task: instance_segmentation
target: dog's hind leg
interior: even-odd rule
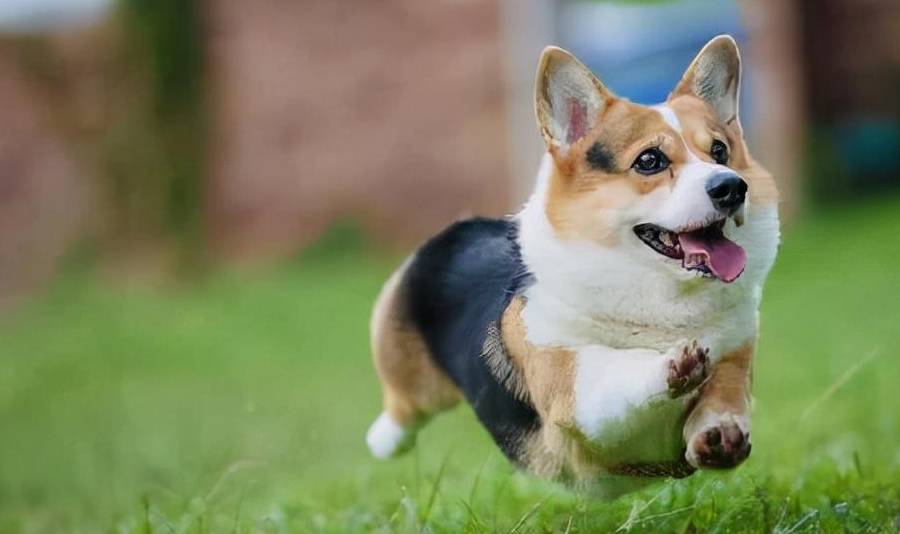
[[[456,405],[461,397],[460,392],[444,373],[435,364],[429,354],[422,336],[407,319],[401,296],[403,275],[407,262],[391,276],[385,285],[375,304],[371,324],[371,349],[375,367],[382,385],[383,393],[383,411],[368,430],[366,440],[372,454],[378,458],[396,457],[414,446],[417,431],[436,413]]]

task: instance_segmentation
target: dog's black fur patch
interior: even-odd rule
[[[613,172],[615,169],[615,164],[614,157],[610,151],[599,142],[595,142],[588,150],[586,154],[586,160],[591,167],[596,170],[600,170],[606,172]]]
[[[522,437],[540,427],[540,419],[533,406],[519,398],[499,381],[487,365],[483,353],[489,329],[495,329],[510,301],[532,280],[522,262],[517,241],[517,224],[510,220],[476,218],[456,223],[424,244],[417,252],[407,270],[402,285],[407,319],[420,331],[433,358],[465,395],[480,420],[506,455],[514,461],[518,460],[519,444]]]

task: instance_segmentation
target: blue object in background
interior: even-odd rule
[[[741,45],[746,39],[746,32],[741,22],[741,16],[736,2],[732,0],[689,0],[674,2],[632,4],[576,1],[568,0],[559,6],[557,34],[563,46],[570,50],[600,77],[614,93],[642,104],[653,104],[664,101],[696,54],[709,39],[723,33],[731,34]],[[742,82],[741,117],[752,117],[751,108],[752,98],[747,80],[750,69],[745,68]]]
[[[828,135],[832,144],[849,172],[859,174],[876,174],[895,173],[900,167],[900,129],[895,121],[883,118],[859,118],[852,120],[845,120],[828,129]]]

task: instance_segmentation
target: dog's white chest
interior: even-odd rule
[[[579,350],[576,355],[575,378],[575,422],[581,432],[609,463],[645,461],[645,462],[677,460],[681,452],[682,442],[680,429],[687,406],[685,400],[667,398],[667,356],[650,350],[615,350],[594,346]]]

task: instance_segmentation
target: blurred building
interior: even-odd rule
[[[775,172],[785,196],[785,211],[795,212],[804,190],[843,195],[897,186],[900,135],[900,4],[891,0],[596,2],[565,0],[386,0],[382,2],[218,2],[67,0],[11,0],[0,5],[0,93],[5,126],[0,135],[0,253],[0,296],[44,279],[73,244],[89,242],[103,259],[137,258],[127,264],[162,270],[199,255],[212,260],[269,260],[288,256],[318,238],[334,221],[356,221],[374,241],[408,246],[464,214],[498,215],[514,210],[529,192],[541,150],[532,111],[533,74],[539,51],[552,42],[574,49],[617,93],[644,103],[663,99],[698,48],[711,36],[728,31],[740,39],[746,64],[742,118],[756,156]]]

